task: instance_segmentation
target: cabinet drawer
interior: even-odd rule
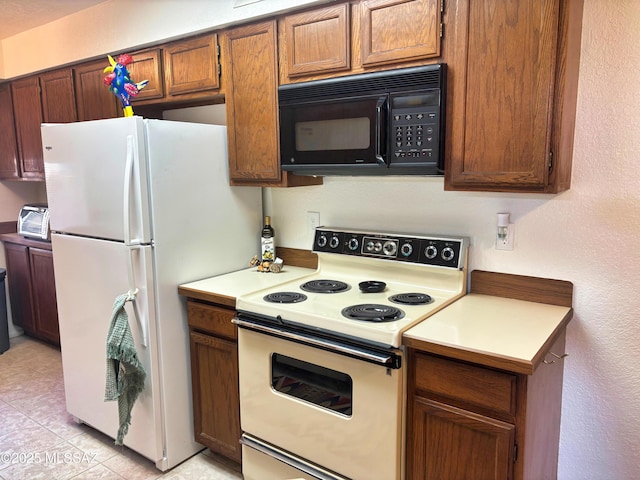
[[[231,339],[237,339],[237,330],[235,326],[231,321],[235,315],[236,311],[210,305],[199,303],[189,300],[187,304],[188,318],[188,323],[191,328],[202,330],[222,336]]]
[[[494,412],[511,417],[515,416],[516,406],[516,386],[517,376],[512,374],[500,372],[478,366],[470,365],[433,356],[416,353],[413,373],[417,394],[429,396],[433,395],[437,398],[446,400],[450,403],[471,409],[475,407],[482,412]]]

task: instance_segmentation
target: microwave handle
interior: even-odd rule
[[[376,131],[375,148],[375,158],[379,165],[385,166],[387,165],[383,156],[382,151],[383,145],[386,139],[383,139],[383,132],[387,131],[383,127],[382,122],[384,117],[383,114],[384,113],[383,109],[387,101],[387,96],[379,97],[376,107],[376,112],[375,127]]]

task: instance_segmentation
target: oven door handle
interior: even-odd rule
[[[389,368],[400,368],[397,356],[391,353],[383,353],[356,346],[343,343],[338,340],[334,340],[317,337],[303,332],[295,332],[279,327],[252,322],[236,317],[231,321],[239,327],[272,335],[296,342],[305,344],[329,350],[333,352],[350,356]]]
[[[345,477],[339,476],[333,473],[308,462],[300,458],[295,457],[288,453],[256,438],[243,433],[241,436],[240,443],[245,446],[277,460],[297,470],[305,473],[318,480],[349,480]]]

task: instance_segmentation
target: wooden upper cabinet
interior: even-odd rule
[[[174,96],[220,88],[220,69],[218,59],[218,44],[217,33],[174,43],[163,48],[164,62],[164,75],[166,92],[167,96]]]
[[[300,177],[280,171],[280,160],[277,94],[276,21],[273,20],[227,30],[221,37],[223,70],[225,77],[229,170],[231,185],[275,186],[289,186],[318,184],[322,183],[322,178]]]
[[[147,50],[130,54],[134,62],[127,67],[130,74],[131,82],[138,83],[147,79],[147,84],[136,96],[132,98],[132,102],[136,102],[147,99],[163,98],[164,94],[164,80],[162,75],[161,52],[159,48],[157,49]]]
[[[77,121],[77,112],[75,100],[73,74],[71,69],[64,69],[45,73],[40,75],[41,97],[44,123],[68,123]]]
[[[78,119],[82,121],[111,118],[115,118],[122,115],[122,109],[120,103],[116,97],[103,82],[105,75],[104,70],[109,64],[108,60],[105,56],[104,60],[99,60],[83,64],[74,68],[74,72],[78,115]]]
[[[21,168],[21,178],[26,179],[34,179],[39,180],[44,179],[44,168],[40,127],[43,119],[38,76],[31,76],[11,83],[16,133],[19,150],[19,156]]]
[[[555,193],[569,188],[570,183],[583,0],[523,0],[516,2],[489,0],[479,2],[460,0],[454,5],[448,4],[448,9],[455,8],[458,14],[451,22],[451,28],[445,25],[447,45],[453,45],[445,57],[449,67],[447,145],[445,176],[445,188],[451,190],[525,191]]]
[[[17,145],[15,133],[15,126],[10,84],[0,84],[0,180],[5,179],[18,179],[20,176]]]
[[[279,164],[279,151],[277,94],[276,25],[275,20],[238,28],[225,32],[224,57],[229,155],[229,172],[231,181],[268,182],[278,182],[282,179]]]
[[[284,16],[279,21],[280,83],[289,83],[345,74],[354,74],[399,66],[414,66],[436,61],[441,54],[442,0],[352,0]]]
[[[281,21],[281,34],[279,47],[281,54],[281,60],[286,69],[286,76],[291,77],[348,70],[351,68],[350,53],[350,26],[349,3],[337,5],[285,16]]]
[[[365,67],[432,58],[440,56],[441,9],[441,0],[366,0],[355,6],[359,11],[361,43],[361,63]]]

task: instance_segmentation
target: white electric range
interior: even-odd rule
[[[236,301],[238,333],[241,422],[243,433],[243,474],[245,479],[276,480],[285,474],[308,479],[357,479],[380,478],[400,480],[404,478],[404,407],[405,385],[404,350],[401,345],[403,332],[464,295],[466,291],[468,239],[462,236],[377,233],[323,227],[316,230],[313,249],[318,255],[318,269],[308,276],[239,297]]]

